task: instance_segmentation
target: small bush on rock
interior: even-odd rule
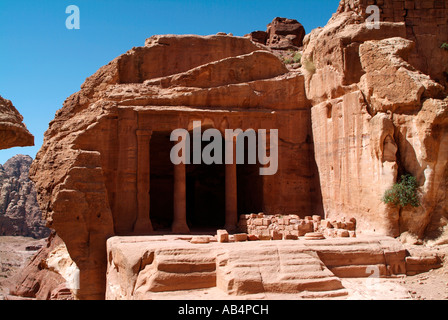
[[[420,207],[420,202],[417,191],[418,186],[416,178],[408,174],[401,176],[401,182],[395,184],[392,188],[386,191],[382,199],[384,203],[389,204],[395,205],[401,207],[405,207],[409,205],[413,207]]]
[[[293,60],[294,63],[299,63],[301,62],[302,54],[299,52],[298,52],[294,55]]]
[[[307,59],[306,57],[303,61],[303,66],[312,76],[316,71],[316,67],[312,59]]]

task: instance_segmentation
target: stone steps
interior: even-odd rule
[[[216,284],[216,272],[201,272],[179,273],[173,273],[160,271],[158,270],[153,273],[148,279],[148,284],[145,291],[154,292],[164,292],[169,291],[188,290],[210,288],[214,287]]]
[[[285,294],[285,297],[321,299],[348,295],[348,291],[344,288],[340,278],[380,277],[406,273],[406,266],[419,269],[433,267],[437,263],[432,256],[424,252],[420,254],[416,252],[409,257],[404,247],[397,240],[381,237],[368,237],[361,239],[294,240],[222,243],[192,244],[189,239],[181,239],[177,237],[150,237],[116,237],[109,240],[109,260],[108,279],[109,297],[117,298],[148,299],[155,297],[212,293],[217,296],[235,299],[244,299],[254,297],[273,297]]]
[[[317,254],[322,261],[328,268],[332,272],[337,276],[343,278],[381,277],[396,274],[405,274],[404,260],[406,255],[405,249],[398,242],[390,243],[390,241],[373,239],[369,241],[353,241],[348,243],[344,240],[339,241],[339,245],[335,246],[338,242],[331,245],[324,244],[320,246],[315,246]]]
[[[261,250],[254,248],[250,249],[250,254],[244,250],[234,251],[227,251],[217,256],[217,286],[229,295],[244,295],[260,293],[287,293],[296,294],[307,291],[315,291],[322,292],[325,297],[324,291],[333,291],[333,296],[337,290],[341,290],[338,294],[345,295],[341,281],[330,272],[315,253],[309,252],[301,252],[301,249],[297,247],[278,247],[272,244],[272,247]]]
[[[157,250],[153,262],[149,267],[150,271],[144,276],[147,278],[145,287],[147,291],[154,292],[158,292],[199,289],[214,287],[216,284],[216,265],[214,256],[210,255],[207,250],[197,250],[182,249],[180,250]]]

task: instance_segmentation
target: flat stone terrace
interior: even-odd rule
[[[409,254],[399,241],[389,237],[365,236],[354,238],[335,238],[319,240],[294,240],[230,242],[226,243],[217,242],[213,236],[202,236],[209,238],[210,243],[191,243],[197,236],[169,235],[165,236],[115,237],[109,239],[107,245],[108,259],[106,299],[242,299],[285,299],[345,297],[347,293],[341,278],[383,278],[406,273],[406,258]]]

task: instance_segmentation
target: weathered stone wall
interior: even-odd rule
[[[327,219],[355,216],[359,230],[397,236],[404,232],[409,232],[420,237],[437,237],[441,235],[447,222],[447,118],[447,93],[441,71],[447,66],[448,52],[440,48],[441,44],[447,41],[447,27],[446,1],[341,1],[340,8],[324,28],[314,30],[304,39],[305,47],[302,62],[306,78],[307,97],[312,101],[312,121],[316,160],[319,170],[325,214]],[[383,204],[382,199],[385,191],[393,185],[405,172],[417,177],[422,206],[418,208],[400,208]],[[377,4],[382,11],[379,29],[368,29],[366,21],[366,7],[371,4]]]
[[[444,42],[448,42],[448,0],[424,0],[420,1],[400,0],[376,0],[372,1],[364,0],[342,0],[339,7],[338,13],[353,11],[360,14],[365,18],[369,14],[366,14],[366,8],[370,5],[375,5],[379,6],[381,11],[380,20],[386,22],[404,22],[406,27],[406,38],[415,42],[416,46],[409,56],[409,62],[420,71],[431,76],[436,81],[445,85],[448,80],[448,56],[441,50],[437,50]]]
[[[323,220],[322,217],[317,215],[301,218],[297,215],[292,214],[286,215],[267,215],[260,213],[258,214],[251,214],[241,215],[239,221],[239,230],[248,234],[249,240],[277,240],[288,239],[293,240],[304,236],[309,233],[318,232],[322,233],[326,238],[343,237],[356,237],[356,220],[353,218],[349,220],[335,221]]]

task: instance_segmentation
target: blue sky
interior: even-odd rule
[[[266,25],[278,16],[296,19],[303,24],[307,33],[318,26],[324,26],[338,7],[339,0],[281,0],[277,1],[257,0],[172,0],[168,1],[156,0],[23,0],[0,0],[0,95],[4,98],[11,100],[22,115],[29,130],[35,137],[35,146],[31,147],[0,150],[0,164],[4,164],[9,158],[17,154],[27,154],[34,158],[43,142],[43,136],[55,114],[67,97],[79,90],[82,83],[99,68],[133,47],[144,45],[145,39],[156,34],[193,34],[206,35],[225,32],[240,36],[256,30],[266,30]],[[80,10],[80,30],[68,30],[64,24],[68,16],[65,12],[68,5],[77,5]]]

